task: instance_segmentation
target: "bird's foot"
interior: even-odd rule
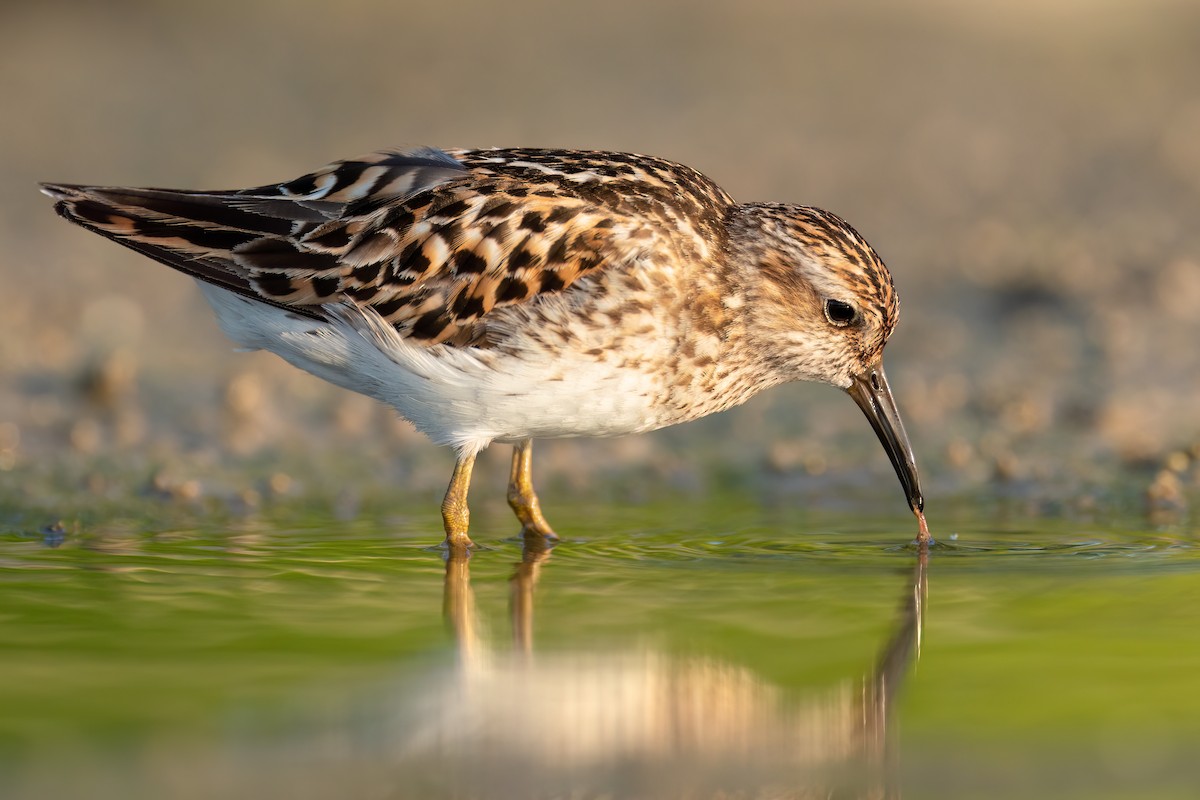
[[[527,524],[522,526],[521,538],[525,554],[536,553],[547,553],[559,543],[560,538],[548,525],[532,526]]]
[[[435,548],[444,553],[446,558],[451,559],[467,558],[475,551],[480,549],[469,537],[465,532],[450,534]]]

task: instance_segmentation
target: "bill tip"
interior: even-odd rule
[[[918,542],[929,542],[931,537],[926,519],[922,509],[917,508],[914,512],[917,518],[919,527]]]

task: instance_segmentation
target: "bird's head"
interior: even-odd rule
[[[730,256],[746,269],[754,308],[749,312],[750,334],[758,352],[780,380],[812,380],[830,384],[848,392],[866,415],[885,448],[903,486],[909,505],[916,514],[924,508],[912,449],[883,370],[882,351],[898,319],[898,303],[890,273],[871,246],[842,218],[817,208],[777,204],[740,205],[730,221]]]

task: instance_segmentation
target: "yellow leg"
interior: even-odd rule
[[[475,454],[460,456],[456,462],[453,474],[442,504],[442,514],[446,536],[445,545],[453,552],[464,552],[473,546],[468,534],[469,520],[469,512],[467,497],[475,459]]]
[[[526,538],[538,537],[555,541],[558,537],[542,515],[538,499],[533,487],[531,472],[531,440],[527,439],[514,447],[512,466],[508,490],[508,502],[522,525],[522,533]]]

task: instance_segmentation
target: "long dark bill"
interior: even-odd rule
[[[923,509],[923,500],[914,455],[881,363],[877,362],[862,375],[856,377],[847,391],[863,411],[884,447],[894,467],[905,492],[910,508],[921,518]]]

